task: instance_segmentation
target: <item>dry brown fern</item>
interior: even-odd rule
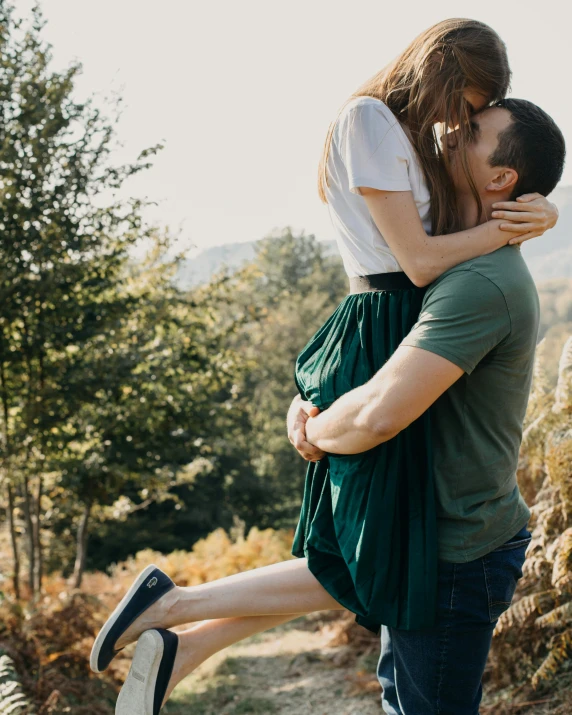
[[[561,589],[563,584],[568,581],[572,571],[572,528],[569,528],[561,534],[558,540],[558,544],[554,561],[552,576],[552,583],[554,587]]]
[[[546,687],[572,654],[572,336],[566,343],[559,363],[558,382],[555,389],[550,391],[546,377],[544,346],[539,347],[532,392],[525,423],[524,437],[519,462],[518,477],[524,481],[522,490],[530,506],[532,539],[512,606],[501,616],[495,629],[491,659],[491,663],[502,664],[504,670],[519,674],[521,684],[537,688],[542,682]],[[501,672],[490,674],[491,686],[503,687],[506,683]]]
[[[554,636],[550,641],[548,645],[549,653],[532,677],[531,683],[534,688],[538,687],[542,681],[550,680],[558,671],[561,665],[572,653],[572,628],[567,630]]]
[[[572,430],[567,430],[563,432],[552,433],[546,443],[545,463],[548,474],[553,485],[558,488],[558,494],[561,506],[563,510],[563,517],[566,522],[572,521]]]
[[[572,622],[572,600],[566,603],[553,609],[549,612],[537,618],[535,624],[540,627],[559,626],[566,626]]]
[[[558,592],[554,590],[546,590],[548,591],[539,592],[524,596],[517,601],[506,611],[501,616],[498,621],[494,632],[495,636],[499,635],[504,631],[511,628],[521,626],[534,615],[543,613],[552,608],[558,597]]]
[[[555,412],[572,411],[572,336],[567,339],[564,346],[559,363],[558,376],[558,380],[555,392],[555,400],[553,409]]]

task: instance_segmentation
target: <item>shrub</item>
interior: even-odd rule
[[[230,535],[220,528],[196,544],[191,552],[176,551],[168,555],[146,550],[125,562],[114,566],[110,575],[99,572],[87,574],[82,592],[72,589],[66,580],[57,575],[46,578],[43,600],[37,603],[18,604],[7,598],[0,604],[0,646],[14,662],[16,670],[26,693],[42,714],[71,712],[75,715],[110,715],[116,695],[129,667],[128,659],[123,653],[118,656],[106,674],[94,676],[89,669],[89,655],[94,637],[112,608],[122,596],[136,574],[150,563],[156,563],[180,585],[193,585],[290,558],[292,533],[287,531],[259,530],[253,527],[245,538],[241,529],[235,529]],[[3,704],[0,693],[0,709]]]

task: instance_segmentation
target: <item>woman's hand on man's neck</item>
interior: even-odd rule
[[[464,195],[460,197],[458,202],[461,215],[461,224],[463,230],[473,228],[478,225],[483,224],[492,219],[492,213],[494,210],[492,206],[496,202],[509,200],[509,196],[499,196],[497,192],[493,193],[485,192],[481,197],[483,210],[479,221],[477,205],[472,195]]]

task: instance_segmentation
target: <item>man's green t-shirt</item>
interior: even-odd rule
[[[464,562],[481,557],[505,542],[527,523],[530,512],[518,489],[516,474],[524,418],[531,384],[539,318],[539,303],[536,288],[518,247],[507,246],[495,252],[461,264],[443,274],[426,292],[420,318],[401,345],[418,347],[439,355],[460,367],[465,373],[432,407],[434,463],[438,500],[439,557],[445,561]]]

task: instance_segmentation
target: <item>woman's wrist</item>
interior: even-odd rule
[[[510,239],[514,237],[514,234],[508,234],[500,229],[500,227],[503,221],[499,219],[492,219],[481,225],[481,226],[485,227],[487,232],[486,241],[489,247],[483,255],[493,252],[507,245]]]

